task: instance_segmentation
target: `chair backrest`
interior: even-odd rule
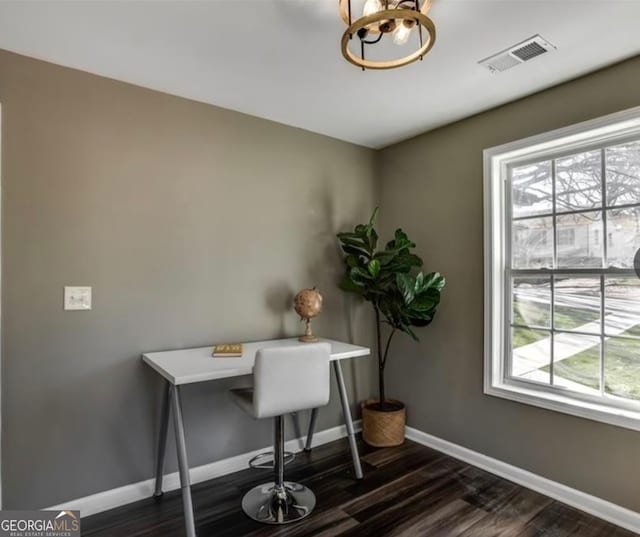
[[[257,352],[254,369],[254,392],[253,401],[256,418],[263,418],[279,416],[305,409],[321,407],[328,403],[330,392],[330,373],[329,369],[330,351],[330,343],[309,343],[302,345],[283,347],[264,348]]]

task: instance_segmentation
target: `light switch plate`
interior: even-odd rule
[[[92,287],[64,286],[64,310],[92,310]]]

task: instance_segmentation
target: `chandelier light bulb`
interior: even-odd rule
[[[397,45],[402,45],[406,44],[411,34],[412,27],[402,22],[398,24],[393,34],[393,42]]]
[[[376,13],[383,10],[383,5],[381,0],[367,0],[364,5],[363,10],[363,16],[368,16]]]

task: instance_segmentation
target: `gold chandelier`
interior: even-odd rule
[[[365,0],[360,18],[353,11],[352,0],[339,0],[340,15],[348,27],[342,37],[341,46],[343,55],[347,61],[364,69],[388,69],[403,66],[423,58],[435,43],[435,27],[433,22],[427,15],[433,0]],[[367,47],[379,43],[387,33],[396,45],[405,45],[415,33],[416,50],[396,59],[386,60],[373,60],[366,57]],[[355,35],[359,40],[359,54],[350,49],[350,44]]]

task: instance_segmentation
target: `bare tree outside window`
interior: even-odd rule
[[[640,281],[633,272],[634,255],[640,246],[640,139],[621,144],[597,148],[509,168],[511,231],[510,295],[512,299],[510,377],[596,396],[640,400]]]

